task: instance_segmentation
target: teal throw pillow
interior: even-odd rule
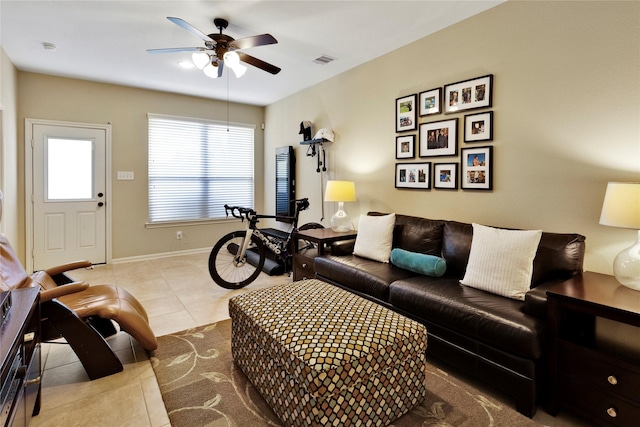
[[[446,261],[442,258],[431,255],[424,254],[407,251],[399,248],[395,248],[391,252],[390,260],[393,265],[417,273],[434,277],[440,277],[446,272]]]

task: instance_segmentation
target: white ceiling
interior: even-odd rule
[[[223,1],[185,0],[181,1],[121,0],[46,1],[0,0],[0,43],[8,56],[19,70],[198,96],[263,106],[267,105],[499,4],[506,0],[390,1],[281,1],[247,0]],[[251,66],[243,77],[238,79],[226,69],[222,79],[209,79],[199,69],[185,70],[177,65],[178,61],[190,58],[190,52],[148,55],[146,49],[175,47],[204,46],[198,38],[167,20],[168,16],[180,17],[206,34],[218,32],[213,23],[213,17],[223,17],[231,23],[224,33],[237,39],[268,32],[278,40],[278,44],[247,49],[246,53],[282,68],[279,74],[273,75]],[[327,65],[317,65],[312,61],[323,54],[338,58]],[[44,50],[43,43],[54,43],[57,51]]]

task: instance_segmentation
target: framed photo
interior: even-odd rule
[[[395,172],[395,187],[398,188],[421,189],[430,189],[430,184],[431,162],[423,162],[421,163],[396,163]]]
[[[420,124],[419,139],[419,157],[445,156],[452,156],[457,155],[457,136],[458,118],[453,119]]]
[[[433,187],[436,189],[458,189],[458,163],[434,163]]]
[[[466,115],[464,116],[464,141],[466,142],[493,141],[493,111],[483,113]]]
[[[441,113],[441,108],[442,88],[436,88],[427,91],[421,92],[418,97],[419,101],[419,115],[422,116]]]
[[[414,152],[415,144],[415,135],[396,136],[396,159],[413,159],[415,156],[415,150]]]
[[[468,148],[462,149],[461,161],[462,165],[461,170],[461,175],[462,189],[492,190],[493,150],[491,146],[484,146],[486,147]]]
[[[445,85],[444,90],[444,95],[445,113],[450,113],[465,110],[488,107],[492,107],[492,86],[493,74],[473,79]]]
[[[400,98],[396,98],[396,132],[401,132],[415,130],[417,125],[416,103],[417,95],[413,94]]]

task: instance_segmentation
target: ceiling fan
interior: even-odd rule
[[[147,49],[148,53],[194,52],[191,57],[195,65],[202,70],[208,77],[216,78],[222,75],[224,65],[232,69],[239,79],[246,71],[247,67],[239,62],[243,62],[275,75],[280,72],[280,68],[245,53],[236,51],[249,48],[278,43],[276,39],[269,34],[265,34],[247,37],[236,40],[221,32],[228,27],[228,21],[221,18],[215,18],[214,23],[220,32],[207,35],[180,18],[172,17],[167,17],[167,19],[204,41],[204,47],[187,47],[179,48]]]

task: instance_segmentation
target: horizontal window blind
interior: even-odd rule
[[[254,125],[233,124],[186,118],[148,114],[148,128],[149,222],[154,223],[225,218],[224,204],[254,208]]]

